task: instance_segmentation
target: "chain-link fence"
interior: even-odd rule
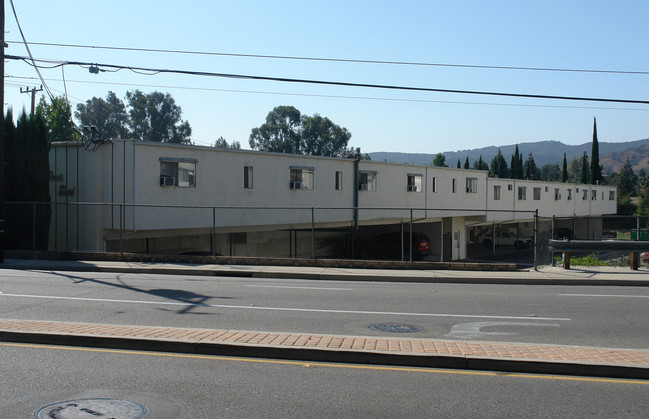
[[[634,215],[608,215],[610,216],[582,217],[555,217],[547,220],[551,222],[552,229],[549,233],[540,236],[542,242],[550,238],[561,240],[588,240],[592,241],[605,240],[636,240],[649,241],[649,217]],[[595,256],[582,252],[571,252],[571,258],[591,258],[587,263],[594,263],[606,265],[628,265],[630,255],[622,252],[598,252]],[[561,252],[553,252],[551,262],[555,263],[561,259]]]
[[[120,252],[158,254],[280,258],[381,260],[402,261],[438,261],[503,262],[529,266],[552,262],[552,256],[547,247],[547,239],[568,229],[574,232],[584,224],[581,219],[539,219],[534,211],[496,211],[461,209],[381,208],[289,208],[267,207],[210,207],[143,205],[100,203],[30,203],[7,203],[7,248],[64,252]],[[596,231],[604,231],[602,222],[598,223],[586,220],[583,234],[596,237]]]

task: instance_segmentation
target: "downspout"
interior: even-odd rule
[[[360,147],[356,148],[356,153],[354,157],[354,177],[353,200],[353,216],[354,230],[358,230],[358,215],[359,193],[359,164],[361,157],[361,151]]]

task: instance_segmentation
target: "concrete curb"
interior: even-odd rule
[[[167,339],[153,339],[106,336],[78,335],[71,333],[57,333],[6,331],[0,331],[0,341],[8,342],[51,345],[78,346],[85,347],[208,355],[277,359],[310,362],[326,362],[413,367],[498,371],[513,373],[527,373],[631,379],[649,379],[649,366],[617,365],[587,362],[569,362],[457,355],[401,354],[391,352],[360,350],[347,350],[316,348],[301,348],[267,345],[213,343]]]
[[[446,276],[427,276],[399,275],[397,270],[389,274],[373,275],[369,274],[331,273],[317,273],[282,271],[247,270],[186,268],[158,266],[102,266],[91,263],[75,266],[64,264],[50,263],[43,263],[32,266],[24,264],[7,263],[0,265],[0,269],[31,270],[81,272],[137,273],[150,274],[225,277],[260,278],[276,279],[280,278],[289,279],[349,281],[396,282],[423,283],[443,283],[531,285],[610,286],[628,286],[645,287],[649,286],[649,279],[603,278],[574,278],[526,277],[524,272],[519,276],[495,276],[494,272],[489,272],[488,276],[465,276],[452,277]]]

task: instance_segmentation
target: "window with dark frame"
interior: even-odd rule
[[[251,166],[244,166],[244,189],[253,189],[253,167]]]

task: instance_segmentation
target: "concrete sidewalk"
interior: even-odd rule
[[[560,345],[441,340],[435,339],[395,338],[242,331],[140,326],[130,326],[47,321],[0,319],[0,341],[170,352],[299,360],[309,362],[337,362],[462,369],[640,379],[649,379],[649,350],[596,348]]]
[[[627,267],[582,267],[576,266],[569,270],[558,267],[542,266],[536,271],[532,269],[509,271],[418,270],[342,268],[327,267],[236,265],[103,261],[39,260],[31,259],[6,259],[4,264],[0,264],[0,269],[43,270],[50,271],[82,271],[128,273],[216,276],[259,278],[277,278],[331,280],[448,283],[474,283],[546,285],[603,285],[626,286],[649,286],[649,269],[645,265],[636,272]]]

